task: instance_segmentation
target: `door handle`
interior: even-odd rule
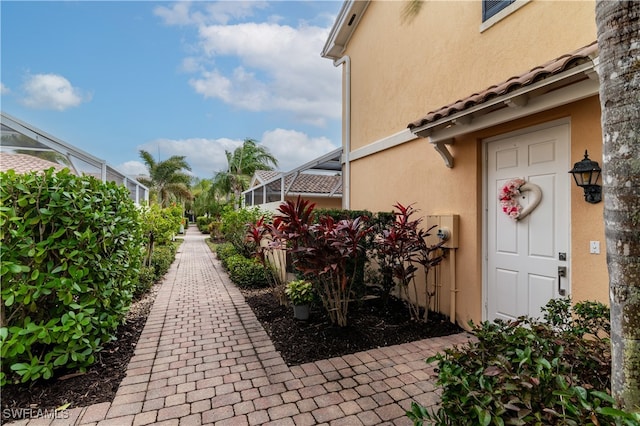
[[[566,290],[562,288],[562,283],[561,285],[562,278],[567,276],[567,267],[565,266],[558,266],[558,292],[561,296],[565,296],[566,292]]]

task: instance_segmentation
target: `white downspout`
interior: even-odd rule
[[[344,138],[343,155],[344,167],[343,190],[343,200],[342,204],[344,209],[350,209],[350,162],[351,140],[351,87],[350,83],[351,63],[349,55],[345,55],[339,59],[333,61],[335,67],[345,63],[345,81],[344,85],[345,89],[345,119],[344,130],[345,134]]]

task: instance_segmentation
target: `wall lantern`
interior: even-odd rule
[[[585,149],[584,159],[574,164],[573,169],[569,171],[573,176],[576,184],[584,189],[585,202],[596,204],[602,201],[602,190],[601,186],[597,184],[598,179],[601,173],[601,169],[598,163],[589,159],[587,151]]]

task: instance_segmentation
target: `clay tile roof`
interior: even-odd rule
[[[342,194],[342,176],[309,174],[301,174],[303,173],[297,175],[289,188],[289,192],[298,193],[317,193],[315,194],[326,193],[328,194],[338,188],[335,192],[337,194]],[[290,175],[285,180],[285,185],[288,185],[291,180],[294,176]]]
[[[259,170],[255,171],[256,178],[257,177],[263,182],[265,182],[281,174],[281,173],[277,171]]]
[[[15,154],[4,152],[0,152],[0,171],[14,170],[16,173],[21,174],[28,173],[34,171],[43,171],[52,167],[58,171],[67,168],[66,166],[33,156],[24,154]]]
[[[584,62],[598,50],[597,42],[594,42],[573,52],[563,55],[544,64],[536,67],[520,75],[512,77],[501,83],[492,86],[478,93],[472,94],[465,98],[439,108],[428,113],[422,118],[411,123],[407,127],[410,129],[428,124],[483,103],[488,101],[493,98],[500,96],[535,83],[548,77],[562,72]]]

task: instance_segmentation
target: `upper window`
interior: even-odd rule
[[[482,0],[482,16],[483,22],[487,20],[509,5],[515,1],[513,0]]]

